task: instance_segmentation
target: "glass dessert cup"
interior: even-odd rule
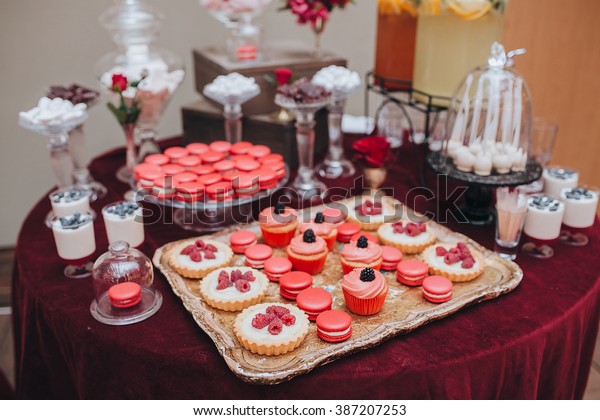
[[[149,258],[139,251],[130,247],[126,241],[118,241],[110,244],[109,251],[99,257],[93,267],[92,273],[95,298],[90,305],[90,311],[93,317],[99,322],[110,325],[127,325],[143,321],[157,312],[162,305],[162,294],[156,290],[153,281],[153,267]],[[109,294],[109,290],[116,285],[127,282],[139,285],[139,294],[127,302],[115,302]]]
[[[540,259],[546,259],[551,258],[554,254],[554,249],[550,246],[558,240],[563,219],[565,212],[565,207],[564,203],[550,197],[544,196],[538,196],[528,198],[527,210],[523,232],[527,239],[522,248],[523,253],[532,257]]]
[[[145,237],[142,208],[134,202],[123,200],[111,203],[103,207],[102,214],[109,243],[113,243],[119,241],[125,241],[133,248],[139,248],[144,244]]]
[[[63,270],[65,277],[73,279],[82,279],[90,276],[93,264],[90,259],[96,249],[93,222],[95,218],[95,213],[91,212],[81,213],[80,218],[76,217],[79,213],[66,217],[53,216],[49,221],[50,227],[52,229],[58,254],[58,256],[69,264]],[[72,223],[68,222],[75,217],[76,221]]]
[[[51,165],[53,170],[57,187],[62,188],[73,185],[73,179],[74,169],[73,160],[69,150],[68,140],[70,131],[74,128],[82,124],[87,118],[87,113],[80,117],[66,121],[60,124],[36,124],[22,118],[18,119],[22,127],[48,137],[48,148],[50,156]]]
[[[258,95],[261,92],[257,85],[255,90],[248,92],[229,92],[225,94],[217,94],[207,89],[208,84],[203,90],[203,94],[207,97],[219,103],[224,107],[223,111],[225,135],[226,141],[233,144],[242,141],[242,124],[241,119],[243,115],[241,105]]]
[[[296,134],[298,153],[298,163],[299,161],[298,173],[291,185],[296,191],[302,201],[310,199],[316,196],[322,197],[326,190],[325,184],[315,178],[314,162],[315,120],[315,113],[328,104],[330,98],[319,99],[306,104],[298,104],[278,93],[275,98],[275,103],[280,106],[287,109],[295,115],[296,121]]]
[[[345,177],[349,177],[355,174],[356,170],[354,166],[349,160],[345,158],[342,143],[342,119],[347,98],[348,93],[333,93],[331,102],[328,106],[328,122],[329,144],[328,152],[323,162],[318,165],[316,169],[319,175],[324,178],[331,179],[335,179]]]
[[[574,189],[567,188],[562,190],[560,198],[565,204],[565,214],[563,220],[563,226],[560,233],[559,240],[566,245],[577,247],[582,247],[588,245],[590,240],[585,231],[593,226],[595,221],[600,191],[597,187],[582,185]]]

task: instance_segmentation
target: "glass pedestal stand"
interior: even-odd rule
[[[241,119],[243,115],[241,105],[256,96],[260,93],[260,89],[256,88],[256,90],[249,92],[245,92],[242,94],[233,94],[233,93],[222,95],[212,93],[205,87],[203,90],[203,94],[207,97],[223,105],[224,109],[223,113],[224,119],[224,123],[225,137],[228,142],[233,144],[241,141],[242,137],[242,124]]]
[[[81,125],[87,118],[87,113],[79,118],[68,121],[61,124],[34,124],[21,118],[19,122],[22,127],[48,137],[48,147],[52,169],[54,174],[56,185],[59,188],[65,188],[73,185],[74,166],[72,157],[69,150],[68,133],[76,127]]]
[[[328,152],[323,162],[318,165],[316,169],[320,176],[329,179],[336,179],[342,177],[351,177],[356,171],[354,166],[349,160],[344,157],[342,142],[342,119],[347,98],[347,95],[339,95],[333,99],[331,104],[327,107],[329,112],[328,117],[329,147]]]
[[[297,103],[279,94],[275,98],[275,103],[293,113],[296,119],[296,137],[299,163],[297,175],[292,183],[292,187],[297,195],[300,202],[317,198],[322,198],[326,190],[325,184],[315,178],[314,160],[315,124],[315,113],[328,104],[329,98],[307,104]]]
[[[473,225],[483,226],[492,223],[494,219],[494,213],[491,205],[493,196],[492,192],[494,187],[514,187],[530,183],[540,178],[542,174],[542,167],[533,160],[528,160],[525,171],[505,174],[494,174],[483,176],[457,170],[453,163],[446,160],[439,151],[428,153],[426,161],[429,168],[439,175],[444,175],[467,186],[464,206],[459,209],[456,216],[458,221],[465,221]]]
[[[93,179],[88,168],[87,153],[85,133],[83,127],[83,123],[73,129],[69,134],[68,142],[74,165],[74,181],[76,186],[88,192],[90,196],[90,201],[94,201],[105,196],[107,192],[106,187]]]
[[[136,162],[136,155],[135,138],[134,134],[135,130],[135,123],[130,124],[125,124],[121,126],[124,132],[126,139],[126,145],[125,149],[126,153],[126,164],[118,169],[116,174],[116,178],[120,181],[124,183],[129,183],[133,176],[134,169]]]

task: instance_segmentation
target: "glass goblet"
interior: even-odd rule
[[[64,217],[54,216],[50,221],[50,226],[53,233],[58,254],[61,258],[69,263],[64,270],[64,275],[69,278],[76,279],[86,278],[91,275],[93,264],[90,259],[96,249],[93,222],[96,214],[90,211],[83,213],[75,213],[69,216]]]

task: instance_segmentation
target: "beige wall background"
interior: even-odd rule
[[[0,190],[3,197],[0,213],[0,247],[14,244],[22,221],[31,207],[52,187],[53,181],[44,138],[18,127],[18,112],[33,107],[49,85],[77,82],[86,86],[97,87],[93,72],[95,61],[115,47],[108,34],[98,23],[97,17],[113,3],[109,0],[1,0],[0,5],[0,125],[1,130],[0,171]],[[198,0],[148,0],[150,4],[162,11],[165,16],[158,44],[179,54],[184,60],[187,72],[185,81],[179,88],[170,104],[160,128],[160,136],[169,136],[181,133],[180,106],[199,97],[193,86],[191,51],[193,47],[217,44],[222,41],[223,31],[222,25],[207,14],[199,5]],[[333,50],[348,58],[351,67],[363,74],[372,67],[375,36],[376,0],[360,1],[345,10],[335,12],[322,37],[323,48]],[[92,109],[86,126],[90,157],[123,144],[123,136],[116,121],[103,104],[99,103]],[[274,0],[260,19],[265,27],[265,40],[299,39],[312,44],[314,40],[309,28],[296,25],[290,13],[276,11],[279,1]],[[356,93],[350,102],[348,110],[356,115],[362,113],[362,94]]]

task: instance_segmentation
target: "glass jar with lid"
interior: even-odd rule
[[[125,325],[139,322],[148,318],[158,311],[162,304],[162,295],[155,289],[154,282],[153,266],[149,258],[141,252],[129,246],[126,241],[117,241],[110,244],[109,250],[97,259],[92,270],[93,283],[95,298],[90,307],[91,312],[93,317],[100,322],[111,325]]]
[[[492,46],[487,65],[477,67],[467,75],[454,94],[448,112],[444,145],[442,151],[447,167],[452,167],[464,172],[471,172],[481,176],[525,171],[527,162],[532,123],[532,101],[529,89],[523,78],[512,66],[514,55],[525,53],[524,49],[506,52],[502,45],[495,42]]]

